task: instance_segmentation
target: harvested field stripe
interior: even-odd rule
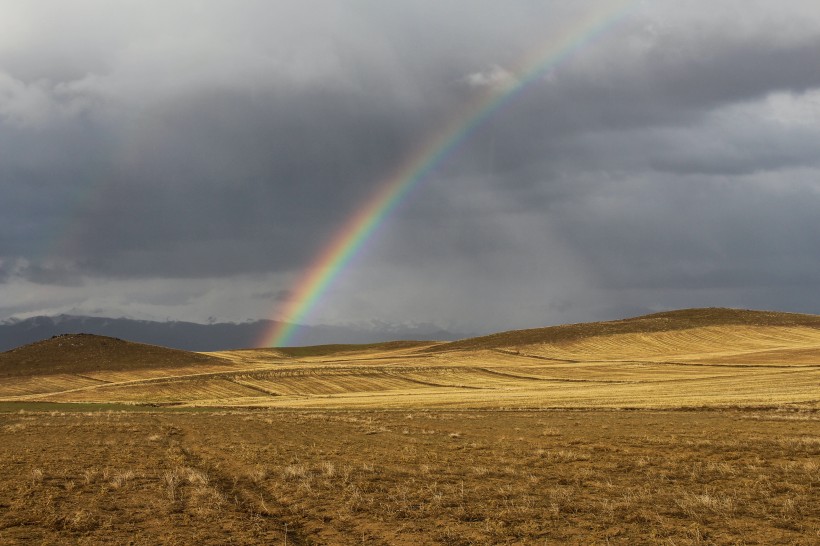
[[[472,389],[483,389],[484,387],[464,385],[455,384],[439,383],[434,382],[411,377],[404,375],[400,373],[395,373],[394,375],[403,379],[410,382],[422,385],[437,387],[450,387]]]
[[[102,379],[96,378],[81,374],[72,374],[77,377],[105,384],[111,383],[111,381],[104,380]]]
[[[590,383],[617,384],[628,384],[642,382],[637,380],[627,381],[629,380],[615,380],[593,379],[583,379],[561,378],[546,376],[537,376],[521,375],[508,372],[504,372],[487,368],[478,368],[481,370],[489,374],[516,379],[527,381],[571,382]]]
[[[281,393],[276,392],[265,389],[246,381],[235,378],[226,378],[226,380],[247,388],[257,391],[270,396],[281,396]]]

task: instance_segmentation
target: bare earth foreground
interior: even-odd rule
[[[511,332],[451,343],[421,342],[238,351],[196,354],[88,335],[62,336],[0,354],[0,544],[652,544],[820,544],[820,316],[710,309],[679,311],[626,320]]]

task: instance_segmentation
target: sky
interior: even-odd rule
[[[342,227],[395,170],[477,96],[520,77],[520,64],[590,15],[613,9],[613,0],[412,0],[180,0],[168,3],[151,0],[0,0],[0,320],[62,313],[159,320],[234,321],[281,318],[297,284]],[[455,331],[480,333],[572,322],[611,319],[684,307],[722,306],[820,313],[820,13],[815,0],[645,0],[561,62],[551,66],[490,115],[406,194],[303,318],[307,324],[430,324]]]

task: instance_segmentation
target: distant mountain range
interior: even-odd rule
[[[275,322],[268,320],[239,323],[224,323],[204,324],[176,321],[163,322],[128,319],[64,315],[53,317],[41,316],[24,319],[10,319],[0,323],[0,352],[57,335],[84,333],[108,336],[143,343],[193,351],[214,351],[256,347],[265,334],[273,328]],[[300,345],[375,343],[396,340],[452,340],[465,338],[471,335],[449,332],[432,325],[394,325],[378,323],[366,326],[333,326],[329,325],[299,326],[296,342]]]

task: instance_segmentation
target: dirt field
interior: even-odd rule
[[[87,335],[57,337],[0,354],[0,544],[371,544],[375,545],[472,544],[820,544],[820,316],[707,309],[679,311],[619,321],[510,332],[451,343],[416,342],[230,351],[202,355]]]
[[[641,411],[295,412],[242,410],[234,412],[12,412],[0,414],[0,541],[5,544],[647,544],[820,544],[820,413],[791,411]]]

